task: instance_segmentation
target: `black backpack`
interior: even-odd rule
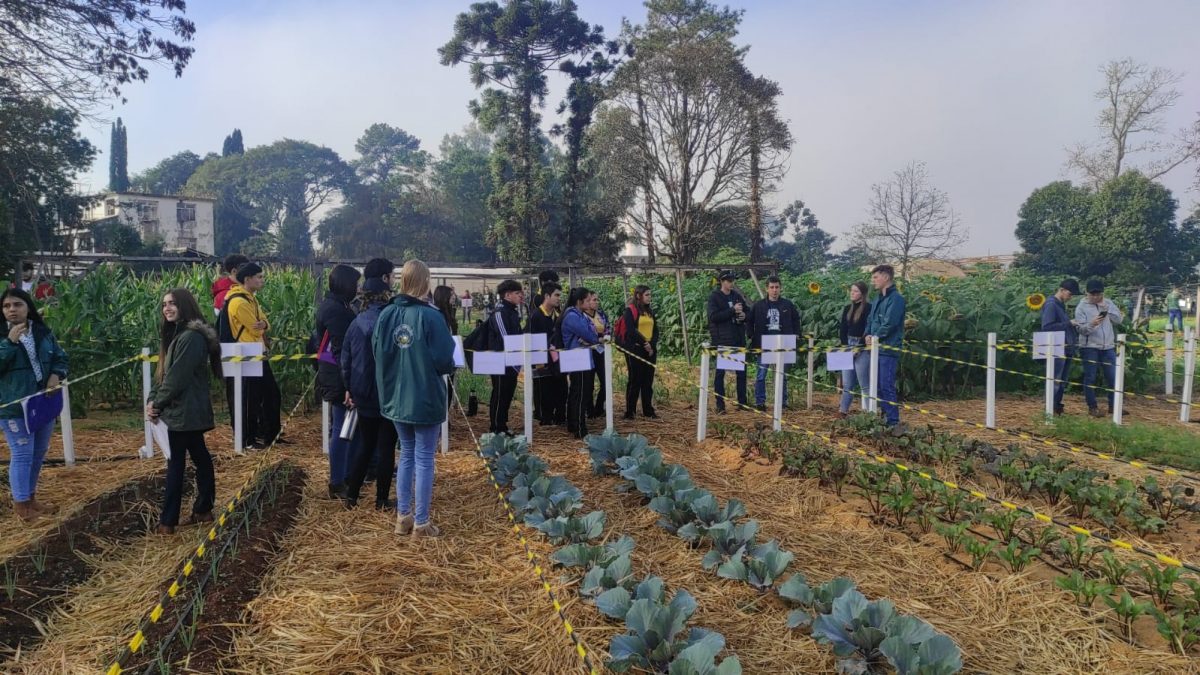
[[[473,368],[473,356],[476,351],[489,351],[488,339],[490,330],[489,323],[492,319],[493,314],[489,313],[483,321],[476,320],[476,325],[468,335],[463,339],[464,355],[465,359],[469,367]]]
[[[235,293],[226,296],[225,301],[218,315],[216,327],[219,341],[222,343],[229,343],[238,342],[244,329],[239,330],[237,335],[233,334],[230,321],[229,310],[232,298],[239,297],[250,299],[250,295],[246,293]]]

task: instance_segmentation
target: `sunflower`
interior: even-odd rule
[[[820,294],[821,286],[817,281],[809,282],[808,287],[809,293],[815,295]]]
[[[1045,303],[1046,297],[1040,293],[1035,293],[1028,296],[1026,300],[1026,307],[1032,311],[1037,311],[1041,309]]]
[[[948,281],[948,277],[945,275],[940,275],[939,278],[939,282],[944,284]]]

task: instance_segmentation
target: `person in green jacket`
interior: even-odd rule
[[[166,535],[174,534],[179,523],[186,456],[190,454],[196,469],[196,497],[187,526],[212,521],[215,496],[215,477],[212,459],[204,441],[204,433],[214,428],[214,416],[211,401],[210,378],[222,378],[220,346],[216,332],[204,319],[198,303],[188,289],[176,288],[164,295],[161,306],[160,345],[157,370],[144,413],[153,424],[166,424],[169,447],[165,493],[157,533]]]
[[[879,265],[872,270],[872,282],[879,294],[872,306],[864,337],[868,347],[877,340],[881,346],[878,362],[877,395],[888,426],[894,428],[899,422],[898,394],[896,384],[900,355],[903,344],[906,301],[894,285],[894,268],[889,265]]]
[[[55,507],[37,501],[36,493],[41,467],[48,449],[54,426],[53,421],[33,430],[28,429],[21,401],[47,389],[56,388],[67,375],[67,357],[42,319],[29,293],[17,288],[7,288],[0,297],[0,302],[6,322],[6,336],[0,343],[0,419],[10,451],[9,481],[15,512],[25,523],[56,512]]]
[[[440,426],[445,421],[448,407],[447,389],[443,376],[453,373],[455,343],[441,313],[430,304],[430,271],[421,260],[410,260],[403,267],[400,274],[401,294],[393,298],[381,314],[372,334],[372,352],[374,353],[381,414],[395,424],[401,449],[396,478],[397,502],[397,534],[419,537],[437,537],[441,531],[429,520],[434,474],[434,460]]]

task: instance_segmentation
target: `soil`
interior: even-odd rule
[[[157,513],[156,499],[163,491],[163,478],[156,476],[149,476],[132,481],[91,501],[49,533],[3,562],[3,576],[16,572],[16,592],[10,600],[6,591],[0,597],[0,655],[9,655],[27,649],[41,639],[40,622],[51,613],[72,587],[88,579],[96,569],[95,560],[109,551],[146,533],[146,517]],[[43,565],[42,571],[38,571],[38,563]],[[44,556],[44,564],[37,559]]]
[[[175,671],[205,673],[217,672],[221,663],[231,648],[235,630],[252,618],[247,616],[247,603],[258,596],[265,574],[274,563],[281,551],[280,543],[296,522],[299,506],[303,498],[306,472],[294,466],[287,482],[280,491],[273,506],[268,506],[263,495],[264,513],[247,534],[238,534],[235,554],[221,558],[217,577],[210,580],[204,589],[202,611],[195,630],[195,637],[189,650],[180,635],[176,635],[165,655],[164,662],[172,665]],[[166,614],[163,619],[146,631],[147,645],[155,645],[167,635],[176,622],[177,614]],[[149,664],[148,659],[137,665],[131,664],[127,669],[137,673]],[[280,469],[276,467],[268,480],[275,480]],[[145,651],[142,656],[157,655],[157,649]],[[189,618],[180,630],[187,630],[191,623]],[[164,592],[168,583],[161,588]]]

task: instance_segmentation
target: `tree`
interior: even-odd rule
[[[443,66],[469,63],[472,83],[478,88],[494,85],[483,90],[480,100],[472,101],[470,110],[485,132],[499,134],[492,156],[493,191],[489,204],[495,224],[488,236],[502,258],[509,260],[530,261],[542,258],[545,246],[545,203],[548,177],[541,162],[540,113],[548,91],[546,74],[568,56],[585,52],[604,42],[601,27],[590,27],[576,15],[576,4],[568,0],[509,0],[502,6],[496,2],[473,3],[470,11],[457,16],[452,39],[438,50]]]
[[[111,127],[110,142],[109,173],[109,190],[115,192],[124,192],[128,191],[130,183],[128,175],[127,137],[125,128],[120,117]]]
[[[947,193],[931,185],[925,164],[921,162],[913,162],[896,172],[889,181],[873,185],[869,208],[869,221],[858,226],[856,234],[860,242],[878,259],[888,260],[898,266],[902,278],[907,278],[910,264],[916,260],[945,257],[967,239],[957,214],[952,209]]]
[[[749,124],[749,176],[749,193],[750,261],[755,262],[761,261],[765,237],[762,225],[764,221],[762,201],[763,193],[774,190],[774,181],[782,175],[782,156],[791,148],[792,138],[785,122],[779,118],[777,100],[783,92],[777,83],[763,77],[753,77],[747,69],[742,76],[742,100]],[[810,237],[806,230],[804,238]]]
[[[1017,235],[1023,249],[1017,263],[1043,274],[1103,278],[1114,284],[1137,285],[1160,285],[1183,282],[1191,276],[1200,257],[1200,237],[1194,224],[1186,221],[1180,226],[1174,221],[1177,203],[1169,190],[1136,171],[1127,171],[1096,190],[1061,181],[1036,189],[1020,208]]]
[[[777,235],[781,234],[786,225],[792,225],[792,241],[777,240],[767,244],[765,252],[768,257],[781,263],[783,269],[795,274],[822,270],[834,260],[830,250],[836,238],[819,227],[819,221],[811,210],[800,200],[795,200],[784,208],[774,226],[765,229]]]
[[[641,175],[638,188],[643,202],[626,214],[645,239],[654,241],[654,249],[678,262],[693,262],[724,221],[712,215],[729,212],[724,207],[747,201],[750,168],[751,126],[746,107],[746,72],[742,60],[746,50],[732,45],[742,13],[701,0],[648,0],[646,26],[625,25],[622,39],[632,45],[635,57],[621,66],[614,78],[612,106],[626,109],[625,115],[612,115],[609,123],[618,127],[608,136],[624,139],[627,160]]]
[[[448,260],[488,263],[496,263],[495,252],[485,244],[490,218],[487,204],[493,189],[492,176],[489,165],[491,150],[491,139],[475,125],[469,125],[462,133],[444,136],[439,148],[439,159],[433,163],[431,179],[439,203],[444,208],[446,220],[455,227],[456,234],[451,241],[452,247],[448,252]]]
[[[239,155],[245,153],[241,129],[235,128],[231,134],[224,139],[222,150],[222,156]]]
[[[132,177],[129,182],[131,189],[135,191],[161,195],[174,195],[181,194],[187,182],[202,163],[201,158],[191,151],[184,151],[164,159],[154,166]]]
[[[96,155],[96,148],[78,133],[79,116],[74,112],[43,102],[0,96],[0,271],[13,269],[20,254],[32,250],[51,250],[55,226],[79,224],[83,208],[92,200],[77,195],[74,186],[77,175],[89,169]]]
[[[0,5],[0,95],[52,101],[75,112],[87,112],[110,95],[120,98],[122,85],[148,79],[150,63],[171,66],[178,78],[195,50],[183,44],[191,40],[196,30],[193,22],[185,18],[185,0],[92,0],[88,2],[72,2],[65,0],[4,0]]]
[[[1068,167],[1079,172],[1095,187],[1117,178],[1125,171],[1136,168],[1151,180],[1155,180],[1182,164],[1200,156],[1200,123],[1190,130],[1181,130],[1174,139],[1164,141],[1164,114],[1175,105],[1182,94],[1173,87],[1181,81],[1181,75],[1165,68],[1148,66],[1128,58],[1109,62],[1101,68],[1107,85],[1094,95],[1103,104],[1096,123],[1102,132],[1102,139],[1094,145],[1079,144],[1069,151]],[[1154,157],[1139,168],[1131,166],[1131,156],[1138,153],[1149,153]]]
[[[181,192],[186,195],[216,198],[214,209],[214,235],[215,253],[220,256],[243,251],[243,244],[254,235],[254,209],[239,189],[241,176],[244,172],[242,156],[236,154],[226,158],[211,153],[194,172]]]

